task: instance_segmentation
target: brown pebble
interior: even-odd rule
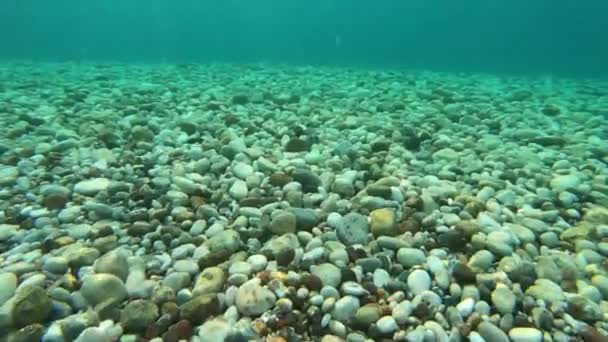
[[[320,291],[323,286],[321,279],[317,276],[312,274],[305,274],[307,275],[302,276],[301,281],[304,286],[308,289],[312,291]]]
[[[269,178],[269,182],[272,186],[281,187],[293,181],[292,177],[282,172],[276,172],[272,174],[271,174]]]
[[[608,336],[601,333],[594,327],[590,325],[587,325],[581,332],[581,336],[585,342],[608,342]]]
[[[295,251],[292,249],[285,248],[285,249],[280,250],[275,257],[276,261],[279,266],[288,266],[293,260],[295,256]]]

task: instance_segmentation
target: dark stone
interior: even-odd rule
[[[371,143],[371,151],[375,153],[384,151],[388,151],[390,147],[391,143],[391,141],[387,140],[380,140]]]
[[[293,175],[293,179],[302,185],[302,190],[306,193],[314,193],[318,191],[318,187],[322,185],[321,179],[314,173],[307,169],[299,168],[294,171]]]
[[[48,209],[53,210],[60,209],[64,208],[67,203],[69,200],[69,196],[65,194],[53,193],[55,194],[50,194],[44,197],[44,204]]]
[[[242,207],[254,207],[259,208],[270,203],[272,203],[276,201],[276,199],[272,197],[248,197],[243,199],[239,202],[239,206]]]
[[[244,105],[248,103],[249,101],[249,99],[247,95],[243,94],[237,94],[232,97],[232,103],[238,105]]]
[[[216,266],[221,263],[229,259],[232,254],[231,250],[217,250],[210,253],[202,257],[198,260],[198,264],[201,270],[212,266]]]
[[[51,300],[45,290],[39,286],[29,285],[18,290],[14,297],[12,307],[10,313],[13,319],[13,325],[17,328],[22,328],[34,323],[44,323],[47,319],[51,311]]]
[[[196,325],[203,324],[207,318],[216,315],[220,313],[220,304],[216,294],[209,294],[196,297],[181,305],[179,309],[181,319],[184,319]]]
[[[363,258],[356,260],[356,264],[362,267],[363,271],[366,272],[373,272],[377,269],[382,267],[382,263],[378,258],[374,257],[366,257],[368,258]]]
[[[585,342],[608,342],[608,335],[604,335],[597,330],[596,328],[591,325],[586,325],[583,329],[580,334],[584,341]]]
[[[304,286],[308,289],[312,291],[320,291],[323,286],[321,279],[317,276],[312,274],[306,274],[302,276],[301,281]]]
[[[380,197],[386,199],[390,199],[392,195],[392,192],[390,186],[374,185],[373,184],[366,187],[366,191],[368,195],[373,196]]]
[[[292,177],[282,172],[276,172],[272,174],[271,174],[269,178],[269,183],[273,186],[282,187],[288,183],[293,181]]]
[[[555,146],[562,147],[568,143],[568,141],[564,138],[560,136],[543,136],[541,137],[537,137],[529,139],[527,142],[537,144],[546,147],[551,146]]]
[[[286,144],[284,148],[286,152],[305,152],[310,151],[311,146],[309,142],[305,140],[298,138],[291,138]]]
[[[358,281],[355,272],[350,269],[346,268],[342,268],[344,269],[341,269],[341,276],[342,282],[351,281],[356,282]]]
[[[454,265],[452,275],[456,281],[460,284],[476,284],[476,273],[467,265],[463,263],[459,262]]]
[[[42,125],[46,122],[43,118],[34,116],[34,115],[23,113],[19,115],[18,119],[24,121],[33,126],[38,126]]]
[[[290,208],[291,212],[296,216],[296,230],[305,230],[309,231],[318,225],[321,218],[319,216],[315,210],[306,208]]]
[[[293,249],[284,248],[279,251],[275,257],[275,261],[276,260],[278,265],[281,266],[289,266],[293,260],[295,256],[295,253]]]
[[[523,262],[522,264],[507,273],[510,280],[521,285],[524,290],[533,284],[537,278],[536,270],[534,265],[530,262]]]
[[[428,304],[424,303],[420,303],[413,309],[412,314],[416,317],[423,321],[425,321],[431,317],[432,313],[432,311]]]
[[[467,240],[460,230],[450,230],[446,232],[439,235],[437,240],[440,247],[446,248],[453,252],[461,252],[466,248]]]
[[[544,115],[551,116],[557,116],[561,114],[561,109],[557,106],[553,104],[546,104],[542,110],[542,112]]]

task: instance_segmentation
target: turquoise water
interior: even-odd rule
[[[290,1],[263,0],[253,1],[170,1],[164,0],[142,1],[80,1],[4,0],[0,4],[0,59],[170,61],[255,61],[386,66],[465,71],[511,72],[540,74],[547,73],[593,76],[608,74],[608,3],[604,1],[546,1],[482,1],[478,0],[450,1],[441,0],[419,1],[382,0],[373,2],[338,0]]]

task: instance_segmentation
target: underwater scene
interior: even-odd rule
[[[608,342],[608,2],[600,1],[287,0],[165,1],[82,1],[2,0],[0,8],[0,342],[181,342],[391,342]]]

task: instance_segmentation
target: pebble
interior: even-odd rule
[[[400,264],[407,268],[409,268],[420,265],[424,264],[426,261],[426,257],[423,251],[419,249],[413,248],[400,248],[397,253],[397,258]]]
[[[336,233],[341,242],[348,246],[359,244],[366,245],[369,240],[369,231],[368,218],[365,216],[358,213],[348,213],[339,220],[336,224]]]
[[[115,275],[104,273],[99,274],[94,274],[86,276],[83,281],[80,291],[83,296],[89,304],[89,305],[94,306],[108,300],[118,303],[122,302],[123,300],[127,298],[127,290],[122,280]]]
[[[338,267],[330,263],[323,263],[325,264],[315,265],[311,266],[310,270],[312,274],[318,277],[321,281],[324,286],[330,286],[335,288],[339,287],[342,280],[341,272]]]
[[[421,293],[430,289],[431,285],[431,278],[427,272],[423,270],[415,270],[408,275],[407,281],[408,289],[415,295],[421,294]]]
[[[389,334],[393,333],[398,330],[399,327],[395,319],[391,316],[384,316],[377,321],[376,324],[377,327],[379,332],[383,334]]]
[[[262,314],[273,307],[276,301],[276,296],[268,289],[260,285],[259,279],[255,278],[250,280],[239,287],[236,296],[236,306],[240,313],[246,316],[255,317]]]
[[[355,317],[356,313],[360,306],[359,298],[347,295],[343,297],[336,301],[331,314],[332,318],[341,322],[347,323]]]
[[[517,327],[510,330],[508,334],[511,339],[511,341],[516,342],[543,342],[543,333],[539,330],[535,328]]]
[[[231,333],[233,328],[232,324],[226,320],[222,318],[215,318],[204,323],[198,330],[198,334],[202,341],[209,342],[224,342]]]
[[[289,211],[284,210],[280,210],[272,213],[272,218],[268,229],[271,233],[279,235],[296,232],[296,215]]]
[[[491,295],[491,299],[493,304],[497,311],[504,315],[509,314],[514,312],[516,303],[516,297],[513,293],[510,288],[503,284],[499,282],[494,290]]]
[[[92,178],[94,179],[84,180],[79,182],[74,185],[73,192],[88,196],[92,196],[98,193],[107,189],[110,185],[110,180],[103,178]]]
[[[384,236],[394,236],[400,233],[398,224],[396,214],[394,210],[389,208],[383,208],[381,209],[376,209],[370,213],[370,230],[374,237]]]
[[[484,321],[479,324],[477,328],[477,332],[487,341],[498,342],[509,342],[509,338],[506,333],[499,328],[495,325],[487,321]]]

